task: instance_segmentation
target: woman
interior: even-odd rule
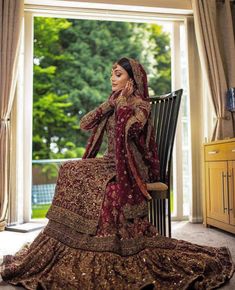
[[[51,206],[47,214],[49,221],[46,227],[28,248],[24,248],[14,256],[5,256],[1,274],[4,280],[14,284],[20,284],[29,289],[139,289],[150,286],[160,289],[211,289],[219,286],[231,277],[234,271],[234,267],[228,248],[220,248],[204,247],[186,242],[159,236],[154,227],[147,221],[147,201],[150,197],[146,188],[146,182],[152,182],[157,180],[159,166],[150,119],[150,105],[148,101],[147,77],[143,68],[136,60],[123,58],[113,65],[111,80],[112,84],[112,93],[107,101],[83,117],[80,125],[83,130],[93,130],[82,161],[67,161],[60,168],[55,195]],[[103,158],[96,158],[105,131],[108,137],[108,149]]]

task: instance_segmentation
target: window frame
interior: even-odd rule
[[[172,65],[172,91],[181,87],[179,58],[180,60],[179,39],[179,30],[180,24],[184,23],[185,17],[184,15],[163,15],[158,13],[130,11],[121,11],[98,9],[89,9],[71,8],[64,10],[62,8],[53,10],[53,6],[43,10],[43,9],[36,7],[27,7],[26,5],[24,17],[24,75],[24,99],[22,108],[23,112],[23,142],[24,146],[23,185],[24,190],[23,209],[23,221],[28,222],[32,221],[31,216],[31,201],[32,179],[32,149],[32,134],[33,112],[33,40],[34,36],[33,31],[34,16],[81,19],[100,20],[100,19],[110,21],[127,21],[138,22],[155,23],[158,21],[168,21],[173,22],[173,28]],[[173,216],[172,220],[178,220],[187,219],[183,215],[183,195],[182,172],[182,150],[180,149],[182,145],[181,137],[181,126],[177,126],[176,136],[173,157],[173,164],[174,186],[177,195],[176,204],[176,210]],[[181,120],[181,110],[179,116],[179,120]]]

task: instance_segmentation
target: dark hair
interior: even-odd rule
[[[130,78],[133,79],[134,83],[135,82],[133,73],[132,68],[128,59],[126,58],[122,58],[118,60],[117,63],[119,65],[126,70]]]

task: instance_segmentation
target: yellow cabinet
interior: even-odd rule
[[[235,139],[231,139],[229,140],[213,142],[204,144],[205,182],[205,223],[228,231],[234,233],[235,233]]]

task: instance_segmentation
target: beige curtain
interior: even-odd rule
[[[12,105],[14,98],[16,86],[20,39],[20,35],[22,28],[23,12],[24,0],[0,0],[0,78],[0,230],[4,230],[6,223],[6,217],[8,206],[9,184],[9,179],[10,141],[10,120]]]
[[[192,0],[192,4],[195,24],[195,30],[201,63],[205,79],[207,80],[217,119],[213,135],[211,140],[222,139],[233,136],[231,113],[226,110],[226,93],[229,87],[235,87],[235,46],[234,33],[235,5],[229,0]]]
[[[198,223],[203,221],[202,193],[202,170],[201,166],[202,162],[201,145],[203,143],[204,139],[203,129],[205,120],[203,110],[203,86],[202,73],[199,56],[195,32],[194,20],[192,16],[188,16],[185,21],[186,33],[187,56],[188,70],[188,90],[187,94],[189,95],[190,119],[191,135],[191,149],[192,153],[191,158],[192,188],[191,207],[189,218],[190,222]]]

